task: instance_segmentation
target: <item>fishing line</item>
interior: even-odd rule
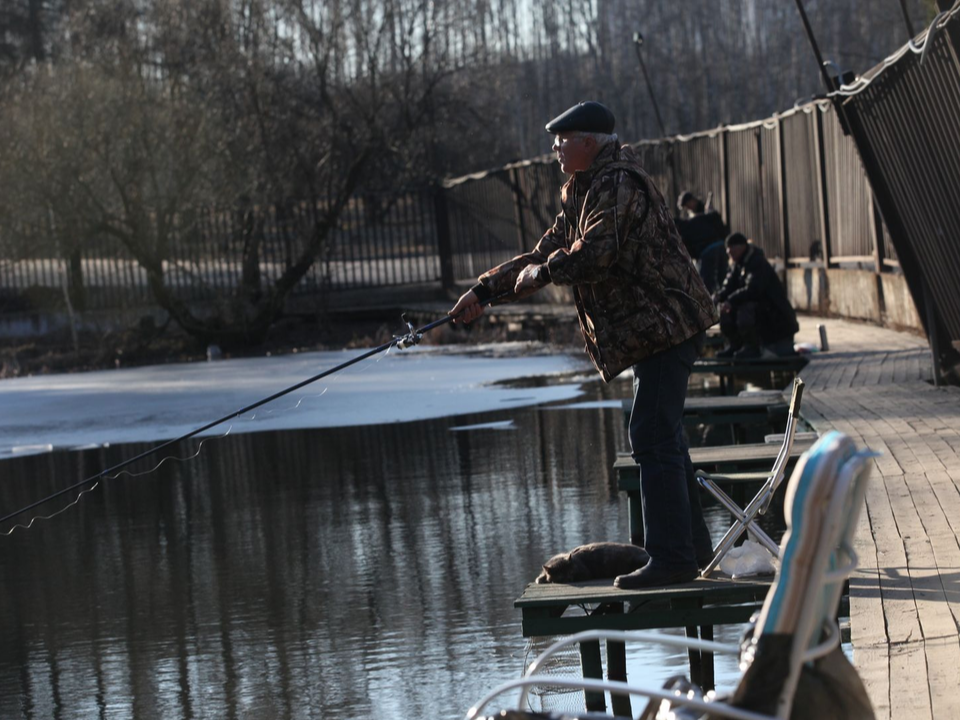
[[[49,520],[59,515],[68,509],[78,504],[80,500],[83,496],[92,492],[100,485],[97,480],[91,487],[80,490],[75,499],[49,515],[43,516],[33,516],[27,524],[15,524],[7,530],[0,533],[0,535],[9,536],[17,529],[29,530],[37,520]]]
[[[296,410],[307,400],[318,399],[325,395],[332,386],[339,381],[342,375],[339,375],[331,380],[319,393],[313,393],[300,396],[295,404],[284,408],[266,409],[262,414],[267,416],[272,415],[279,415]],[[379,363],[391,353],[392,345],[384,352],[374,359],[367,362],[348,369],[343,375],[351,375],[355,376],[364,372],[374,365]],[[242,419],[249,420],[254,420],[259,416],[256,412]]]
[[[234,428],[231,424],[223,434],[203,439],[193,454],[183,457],[172,455],[165,456],[152,468],[139,472],[131,472],[125,469],[111,475],[103,475],[103,479],[116,479],[124,475],[133,478],[140,477],[154,473],[167,461],[185,462],[198,458],[205,443],[210,440],[220,440],[228,436]],[[49,520],[77,504],[83,496],[93,492],[99,486],[99,482],[95,482],[92,487],[80,491],[75,499],[49,515],[32,517],[26,525],[19,523],[14,525],[6,531],[0,531],[0,535],[9,536],[17,529],[29,530],[37,520]],[[299,408],[304,400],[323,397],[330,387],[329,383],[320,393],[305,395],[299,398],[296,404],[288,408],[270,409],[266,410],[265,415],[290,412]],[[367,367],[380,361],[389,354],[391,347],[373,361],[366,363]],[[252,420],[257,418],[257,413],[253,411],[250,415],[239,419]],[[364,365],[358,365],[360,371],[364,370]],[[332,381],[336,382],[337,378]]]
[[[156,465],[149,469],[139,472],[133,472],[123,469],[116,473],[111,475],[104,474],[102,478],[111,480],[116,479],[123,475],[133,478],[141,477],[152,473],[156,471],[165,463],[169,460],[177,462],[185,462],[197,458],[200,454],[201,450],[206,442],[220,440],[228,436],[234,427],[231,424],[223,434],[203,439],[198,445],[196,450],[193,454],[182,457],[171,455],[164,456]]]
[[[453,321],[457,316],[447,315],[420,328],[416,328],[402,316],[408,330],[406,334],[394,337],[390,340],[334,367],[326,370],[173,439],[166,441],[102,471],[42,498],[0,518],[0,525],[45,503],[94,483],[98,484],[101,479],[113,479],[119,475],[118,471],[136,462],[193,437],[235,418],[240,418],[260,407],[324,378],[346,369],[376,355],[397,347],[402,350],[419,344],[425,333]],[[29,529],[37,519],[49,519],[77,504],[83,495],[95,489],[95,486],[81,491],[73,501],[49,516],[33,517],[28,525],[15,525],[2,534],[7,537],[18,527]],[[503,293],[479,303],[481,307],[504,298],[511,293]],[[163,458],[157,467],[167,459]]]

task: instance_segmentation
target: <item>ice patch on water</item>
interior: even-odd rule
[[[47,453],[53,451],[53,445],[49,444],[36,444],[34,445],[16,445],[12,447],[0,447],[0,459],[12,457],[22,457]]]
[[[453,427],[448,429],[452,432],[469,431],[490,429],[491,430],[510,430],[517,429],[513,420],[500,421]]]
[[[338,352],[299,353],[279,357],[225,360],[214,363],[175,364],[94,372],[0,380],[0,456],[11,456],[12,448],[33,445],[52,445],[56,448],[162,440],[177,437],[364,353],[364,349]],[[219,435],[231,427],[231,433],[362,425],[411,421],[500,410],[506,405],[517,407],[572,400],[582,395],[579,383],[559,383],[541,387],[498,385],[505,380],[585,371],[586,359],[524,343],[500,343],[456,349],[425,347],[375,356],[208,431],[207,435]]]
[[[588,401],[558,405],[554,405],[543,409],[552,410],[583,410],[606,409],[622,409],[623,404],[621,400],[613,399],[611,400]]]

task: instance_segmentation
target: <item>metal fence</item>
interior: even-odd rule
[[[668,198],[685,189],[711,201],[732,230],[742,232],[763,248],[768,257],[785,264],[855,262],[880,270],[896,265],[892,239],[875,212],[873,195],[852,139],[843,133],[832,104],[822,100],[760,122],[635,145],[645,167]],[[487,269],[533,247],[559,211],[559,187],[564,181],[555,160],[546,157],[394,194],[369,194],[352,197],[317,261],[296,288],[295,294],[431,283],[448,286],[475,278]],[[300,252],[323,208],[311,203],[288,203],[265,208],[202,209],[178,218],[167,242],[163,265],[165,282],[181,300],[213,302],[237,290],[252,243],[257,248],[256,268],[261,283],[273,283]],[[16,297],[29,299],[41,289],[57,295],[66,282],[80,308],[105,309],[151,304],[147,275],[124,246],[112,237],[95,236],[57,241],[65,234],[45,222],[31,228],[0,233],[0,296],[8,309],[19,309]]]
[[[831,103],[811,104],[760,122],[635,145],[644,165],[668,199],[685,189],[712,201],[732,230],[742,232],[763,248],[768,257],[788,264],[808,260],[819,242],[820,256],[830,262],[853,260],[870,264],[884,257],[883,267],[894,265],[889,238],[875,219],[872,195],[852,140],[843,134]],[[559,211],[559,188],[564,179],[553,157],[545,157],[449,181],[439,186],[415,188],[396,193],[358,195],[349,201],[320,256],[293,292],[300,295],[428,283],[447,286],[472,279],[491,267],[533,247]],[[255,269],[262,284],[274,282],[302,250],[323,208],[314,203],[292,202],[269,207],[199,209],[178,217],[167,240],[162,262],[165,283],[182,301],[213,302],[236,291],[250,263],[250,247],[256,247]],[[31,228],[0,231],[0,298],[6,310],[22,309],[40,294],[59,297],[66,283],[78,309],[108,309],[152,304],[146,272],[118,240],[100,235],[72,239],[46,221]]]
[[[214,302],[237,291],[245,273],[256,273],[255,286],[275,282],[303,251],[315,231],[319,216],[325,209],[321,203],[289,202],[266,207],[206,208],[188,210],[175,217],[163,237],[154,218],[145,236],[136,238],[147,254],[159,258],[166,287],[180,300],[190,302]],[[0,228],[0,312],[28,311],[37,307],[52,308],[63,302],[66,288],[75,310],[106,310],[153,305],[147,272],[125,245],[116,238],[98,232],[78,236],[72,227],[59,227],[53,219],[44,219],[31,225]],[[350,289],[440,282],[441,260],[434,188],[416,188],[395,193],[358,195],[349,201],[327,239],[318,258],[293,292],[300,295]]]
[[[779,123],[781,136],[782,154],[790,170],[784,173],[783,189],[785,253],[787,261],[794,262],[808,260],[816,256],[818,246],[822,258],[822,245],[825,234],[823,222],[823,195],[821,191],[821,161],[820,146],[818,142],[820,113],[817,105],[811,104],[781,118]]]
[[[960,276],[960,204],[955,200],[960,180],[960,2],[940,3],[943,11],[921,38],[905,47],[855,83],[840,88],[835,96],[864,162],[888,231],[884,231],[881,246],[884,256],[894,247],[942,371],[955,371],[960,363],[960,294],[957,290],[957,280]]]

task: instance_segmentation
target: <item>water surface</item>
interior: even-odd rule
[[[607,401],[630,393],[626,381],[607,386],[591,381],[580,385],[585,406],[566,410],[537,406],[402,423],[247,434],[209,441],[194,460],[164,463],[154,474],[108,481],[58,517],[0,540],[0,612],[4,619],[0,641],[0,718],[457,718],[491,687],[521,674],[527,647],[513,603],[547,557],[585,542],[628,538],[626,502],[617,492],[611,469],[617,452],[628,447],[621,410]],[[2,508],[14,508],[149,447],[133,444],[78,452],[56,452],[4,461],[0,490]],[[687,667],[685,655],[635,647],[628,658],[631,678],[656,684]],[[732,661],[718,662],[718,683],[729,685],[737,675]],[[709,518],[716,536],[728,520],[715,508]],[[734,639],[738,628],[728,628],[717,639]]]

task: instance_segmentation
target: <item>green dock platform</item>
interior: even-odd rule
[[[757,396],[725,396],[687,397],[684,407],[683,422],[687,425],[719,425],[723,424],[742,425],[775,422],[785,422],[788,404],[781,393]],[[627,420],[632,410],[633,402],[631,398],[625,398],[623,402],[623,409]]]
[[[688,636],[712,641],[714,625],[746,623],[761,606],[774,576],[735,580],[719,576],[662,588],[623,590],[614,587],[611,579],[572,584],[529,584],[513,605],[522,612],[522,632],[524,637],[566,635],[593,629],[643,630],[684,627]],[[706,690],[714,688],[714,665],[712,653],[690,650],[691,679]],[[599,678],[603,676],[599,641],[580,643],[581,666],[585,677]],[[606,642],[608,678],[626,680],[626,656],[623,642]],[[629,698],[613,697],[614,714],[632,717]],[[603,710],[605,706],[603,695],[587,692],[587,707],[591,710]],[[584,614],[566,614],[569,609],[584,609]]]

